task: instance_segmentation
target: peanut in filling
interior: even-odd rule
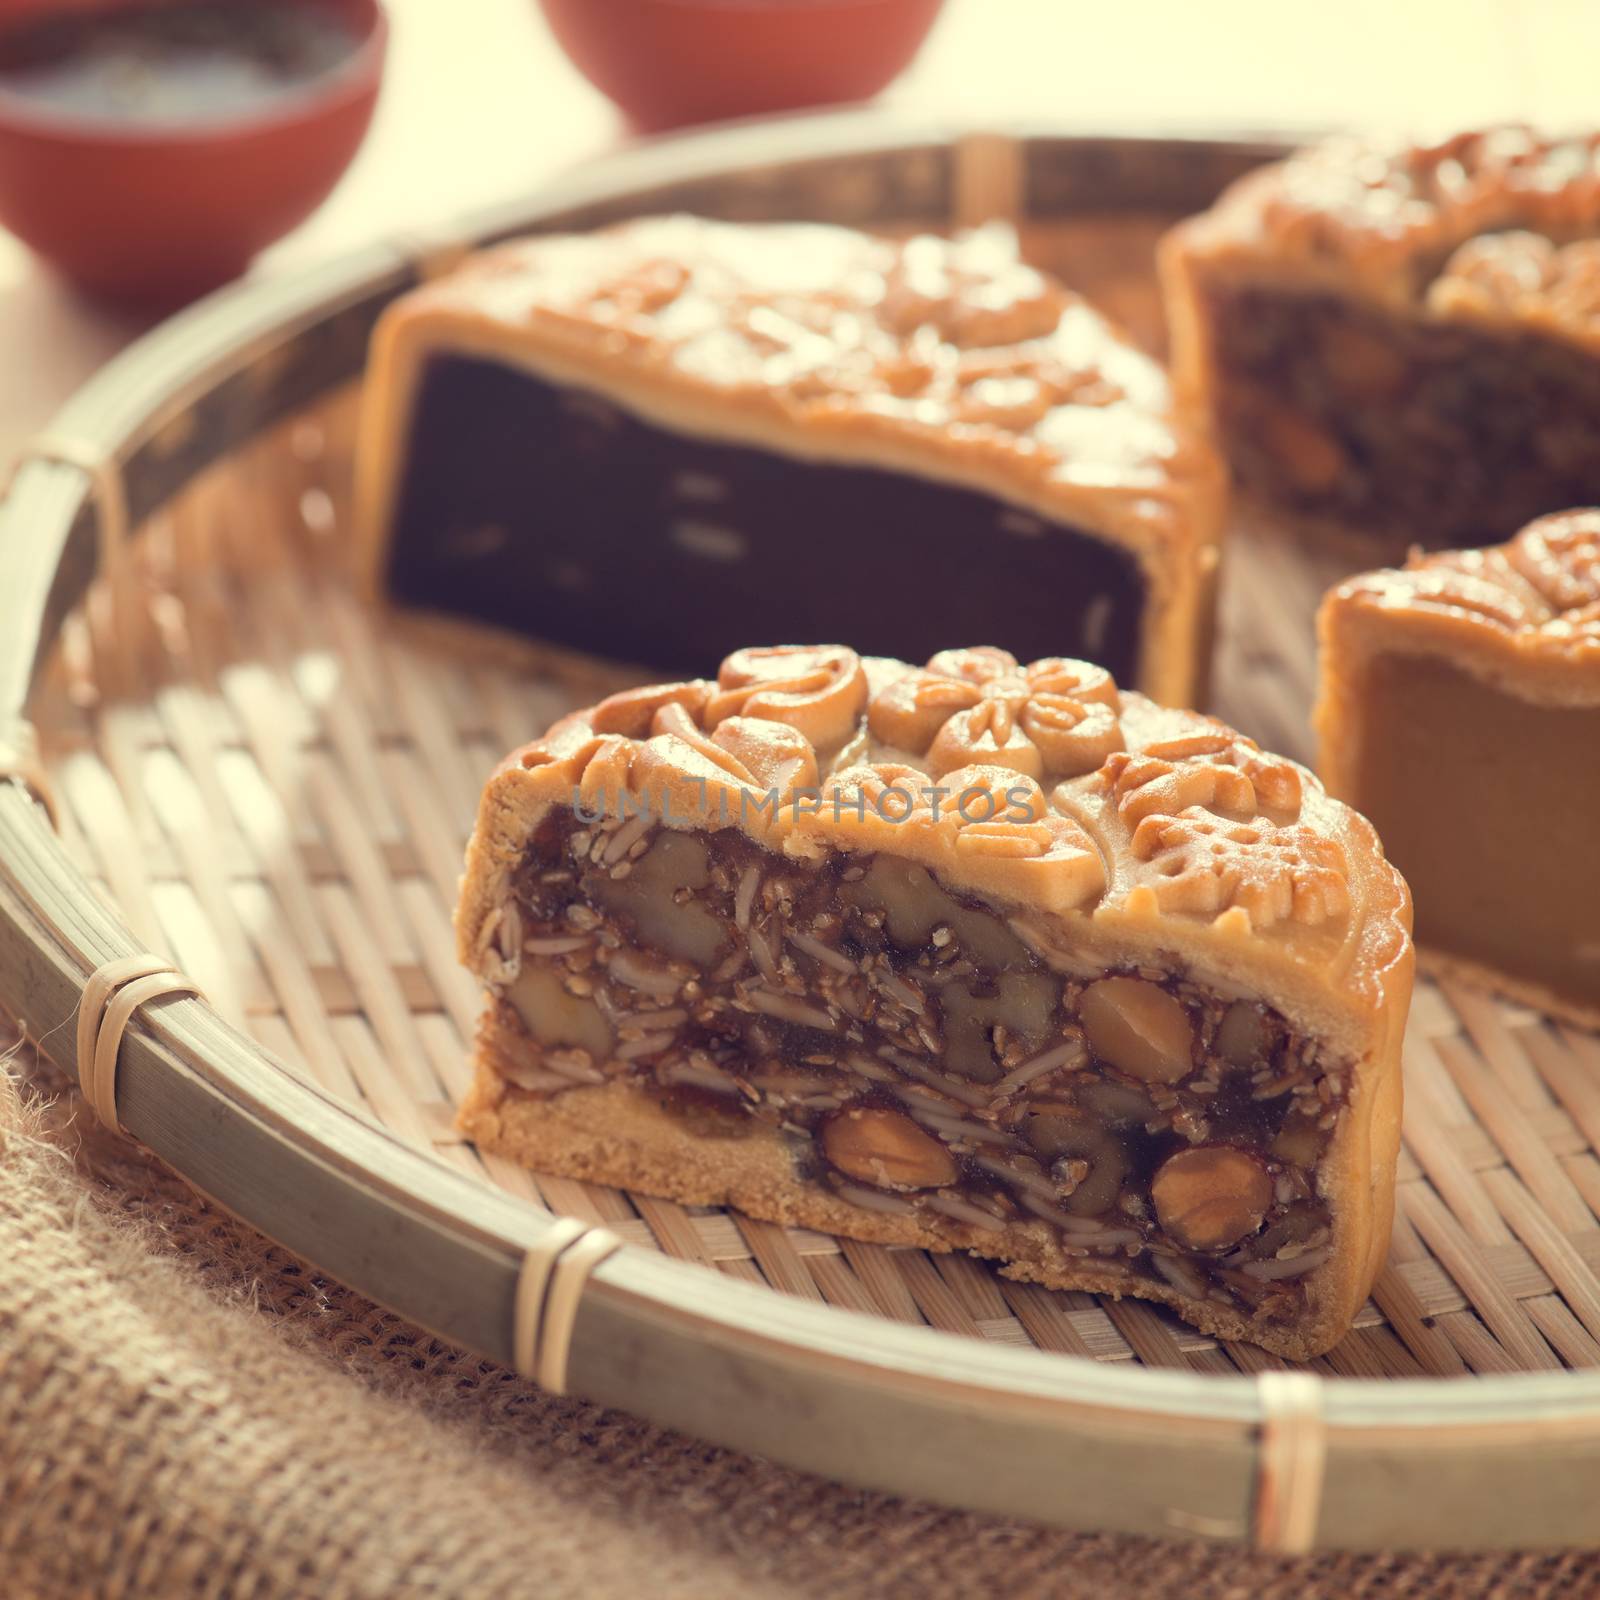
[[[768,1125],[792,1139],[799,1174],[860,1207],[999,1232],[1012,1223],[1047,1223],[1059,1249],[1272,1319],[1292,1318],[1303,1305],[1304,1279],[1331,1255],[1331,1217],[1314,1179],[1342,1108],[1349,1077],[1267,1006],[1219,998],[1176,973],[1147,968],[1078,979],[1047,968],[994,910],[948,890],[927,869],[888,855],[836,855],[815,866],[766,852],[738,831],[675,832],[638,817],[587,824],[560,810],[545,819],[489,940],[493,1005],[484,1040],[513,1093],[545,1097],[619,1077],[652,1086],[662,1104],[703,1134],[732,1138]]]

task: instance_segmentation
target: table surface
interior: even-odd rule
[[[1354,0],[1335,7],[1302,0],[1145,0],[1092,8],[1065,0],[947,0],[947,8],[916,63],[883,100],[888,105],[969,119],[1047,117],[1126,127],[1324,128],[1352,124],[1444,127],[1512,116],[1559,124],[1592,118],[1592,65],[1600,39],[1600,8],[1585,0]],[[544,178],[627,139],[619,116],[571,68],[549,35],[533,0],[388,0],[394,32],[385,89],[368,142],[340,187],[317,215],[256,265],[262,273],[531,189]],[[16,243],[0,233],[0,370],[10,376],[0,393],[0,461],[8,460],[90,373],[143,326],[139,319],[83,302]]]

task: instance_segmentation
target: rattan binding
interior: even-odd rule
[[[75,468],[89,479],[91,497],[96,508],[100,550],[100,572],[111,572],[114,556],[127,545],[132,528],[128,497],[120,464],[115,457],[104,452],[91,441],[64,434],[45,432],[33,437],[13,465],[12,475],[32,461],[50,462]]]
[[[145,953],[105,963],[92,974],[85,985],[79,1009],[76,1043],[79,1082],[82,1092],[101,1124],[117,1134],[124,1132],[118,1115],[116,1091],[117,1067],[125,1030],[140,1008],[154,1000],[175,995],[199,995],[198,987],[162,957]]]
[[[1289,1371],[1264,1371],[1257,1376],[1257,1388],[1263,1414],[1258,1451],[1254,1530],[1254,1543],[1261,1549],[1287,1555],[1304,1554],[1314,1549],[1322,1495],[1327,1443],[1322,1407],[1322,1384],[1309,1373]]]
[[[515,1368],[550,1393],[567,1393],[567,1368],[575,1320],[589,1277],[599,1264],[622,1247],[623,1241],[608,1229],[567,1217],[556,1219],[537,1242],[528,1248],[520,1270],[514,1306],[513,1341]]]

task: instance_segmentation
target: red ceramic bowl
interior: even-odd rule
[[[540,0],[557,39],[580,72],[646,130],[871,98],[891,82],[913,58],[941,8],[942,0]]]
[[[387,22],[379,0],[308,0],[340,17],[357,41],[327,72],[286,89],[257,111],[159,125],[76,116],[0,86],[0,223],[87,290],[124,301],[175,304],[239,276],[256,254],[308,216],[331,191],[362,143],[376,101],[387,41]],[[54,11],[106,11],[132,0],[0,0],[0,33]]]

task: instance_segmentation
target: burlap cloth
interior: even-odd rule
[[[660,1431],[627,1416],[545,1396],[507,1371],[446,1346],[308,1269],[197,1199],[157,1162],[94,1128],[79,1098],[50,1070],[17,1051],[0,1077],[0,1597],[312,1597],[650,1597],[916,1595],[1214,1597],[1589,1596],[1600,1592],[1600,1560],[1568,1554],[1439,1559],[1340,1556],[1293,1563],[1211,1546],[1067,1534],[853,1491]]]

